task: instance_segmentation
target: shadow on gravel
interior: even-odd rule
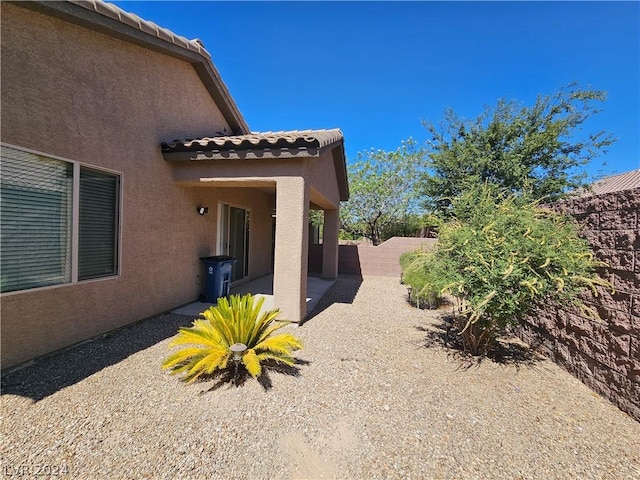
[[[246,369],[240,364],[236,370],[236,365],[232,365],[223,370],[219,370],[210,375],[202,377],[201,382],[207,382],[214,381],[215,383],[209,388],[200,392],[201,395],[206,393],[213,392],[225,386],[232,387],[234,386],[239,387],[243,386],[247,381],[252,379]],[[257,379],[258,383],[262,386],[265,391],[270,390],[273,386],[269,372],[274,372],[290,376],[297,377],[301,376],[299,365],[308,365],[312,362],[295,358],[295,365],[291,366],[273,361],[265,361],[262,365],[263,368],[262,373]]]
[[[303,325],[335,303],[351,304],[355,298],[363,281],[362,276],[352,275],[340,275],[332,286],[319,301],[314,308],[299,325]]]
[[[118,363],[131,355],[148,348],[176,334],[179,327],[190,325],[192,321],[190,317],[175,315],[160,315],[131,325],[81,344],[39,359],[23,368],[2,375],[1,384],[1,395],[12,394],[30,398],[35,401],[41,400],[68,386],[75,384],[107,367]]]
[[[422,346],[426,348],[440,347],[448,350],[449,355],[453,356],[461,362],[461,368],[466,369],[476,366],[488,359],[498,364],[533,367],[544,358],[533,349],[515,337],[499,338],[496,346],[487,352],[487,356],[474,356],[464,351],[461,339],[454,325],[454,316],[443,314],[437,323],[433,323],[427,327],[421,326],[415,326],[417,330],[426,333]]]

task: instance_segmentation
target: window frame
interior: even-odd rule
[[[222,226],[225,219],[223,212],[226,206],[227,209],[234,208],[244,210],[248,216],[248,230],[245,248],[245,270],[246,274],[240,279],[235,280],[231,285],[238,285],[247,282],[251,276],[252,255],[253,227],[253,212],[251,207],[234,203],[219,201],[217,212],[216,255],[229,255],[229,248],[228,239],[230,232],[229,230],[230,218],[226,217],[226,225]],[[227,239],[223,238],[223,233],[226,233]],[[226,245],[226,249],[223,245],[223,241]]]
[[[72,165],[72,198],[71,221],[71,281],[64,283],[0,293],[0,297],[16,295],[95,282],[114,280],[120,279],[122,275],[122,235],[123,210],[124,174],[120,171],[102,167],[83,162],[4,142],[0,142],[0,146],[9,148],[59,161],[66,162]],[[117,225],[116,242],[117,251],[115,256],[117,265],[115,274],[83,280],[78,280],[79,226],[79,216],[80,203],[79,199],[80,185],[80,171],[81,167],[118,176],[118,194],[116,200],[117,213],[116,218]]]

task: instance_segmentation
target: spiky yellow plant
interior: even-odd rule
[[[203,375],[210,375],[218,369],[225,369],[232,357],[230,346],[240,342],[248,347],[242,354],[242,362],[249,374],[256,378],[262,374],[261,361],[272,360],[289,365],[295,364],[292,353],[302,347],[302,342],[290,333],[272,334],[288,324],[276,319],[280,312],[277,308],[259,315],[265,298],[261,297],[257,300],[250,294],[242,296],[234,295],[229,298],[220,298],[217,305],[211,307],[202,313],[205,319],[195,319],[191,327],[181,327],[169,347],[181,346],[184,347],[169,356],[161,366],[174,374],[185,373],[184,380],[191,383]]]

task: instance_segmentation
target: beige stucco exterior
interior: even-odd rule
[[[314,159],[206,161],[189,164],[165,161],[160,148],[161,142],[178,138],[191,138],[239,128],[220,109],[197,68],[188,61],[67,21],[3,1],[1,30],[2,48],[1,61],[2,143],[52,156],[118,172],[122,175],[120,271],[116,277],[27,291],[7,293],[0,296],[2,329],[2,369],[7,368],[197,299],[203,288],[203,268],[198,257],[217,254],[217,205],[225,203],[251,210],[250,263],[249,278],[256,278],[272,272],[272,210],[277,209],[274,278],[275,301],[286,318],[299,321],[306,315],[307,216],[310,205],[327,210],[329,238],[337,240],[337,212],[341,194],[333,170],[335,152],[328,150]],[[337,274],[337,257],[333,258],[330,244],[325,275],[334,278]],[[197,206],[208,206],[209,213],[203,216],[196,214]]]

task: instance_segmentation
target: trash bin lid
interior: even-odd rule
[[[216,262],[231,261],[235,261],[237,260],[233,257],[225,255],[218,255],[216,256],[200,257],[200,260],[204,262]]]

